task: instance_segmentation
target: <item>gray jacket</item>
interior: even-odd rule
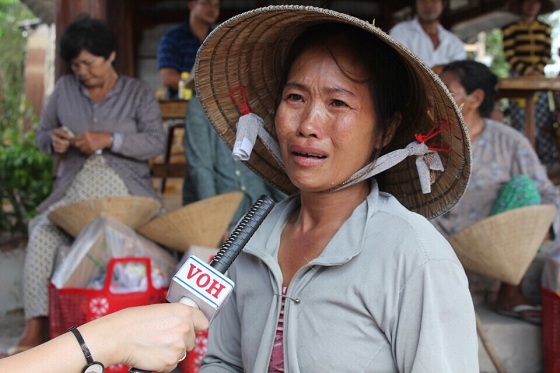
[[[464,271],[451,247],[426,219],[405,209],[393,196],[379,192],[374,181],[369,196],[353,213],[327,246],[321,255],[299,270],[289,285],[285,306],[284,335],[284,364],[286,372],[478,372],[478,343],[473,305]],[[298,195],[277,204],[230,269],[229,274],[236,285],[233,295],[211,325],[207,352],[200,372],[267,372],[281,304],[282,275],[276,259],[280,236],[290,211],[298,205]]]

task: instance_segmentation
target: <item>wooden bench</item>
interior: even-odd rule
[[[162,161],[153,160],[151,163],[152,177],[161,178],[160,187],[160,192],[165,193],[166,181],[167,178],[184,178],[186,173],[186,160],[179,162],[171,162],[175,137],[178,130],[183,130],[185,116],[188,105],[188,101],[182,100],[160,100],[159,103],[162,120],[168,131],[166,146]]]

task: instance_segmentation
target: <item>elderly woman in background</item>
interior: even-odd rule
[[[24,334],[10,353],[16,353],[37,345],[45,340],[45,324],[48,313],[48,280],[51,274],[56,251],[59,246],[69,242],[69,237],[47,220],[48,213],[58,207],[82,200],[119,195],[134,195],[159,198],[153,190],[148,160],[162,153],[164,149],[165,135],[162,125],[157,101],[150,88],[139,80],[119,75],[113,65],[116,55],[116,38],[112,31],[100,21],[87,17],[80,17],[68,25],[60,40],[60,57],[69,64],[73,73],[60,78],[42,114],[36,141],[38,147],[47,154],[56,155],[59,161],[52,193],[38,208],[40,214],[30,226],[29,239],[24,267],[24,303],[26,326]]]
[[[431,221],[446,238],[456,234],[471,225],[489,216],[509,209],[534,204],[553,204],[560,212],[560,198],[559,191],[548,178],[546,171],[528,140],[522,134],[506,125],[489,118],[494,107],[497,78],[485,64],[470,60],[452,62],[444,67],[440,78],[447,85],[462,113],[467,126],[472,146],[473,164],[471,181],[463,197],[452,210]],[[496,310],[500,313],[534,323],[540,323],[541,310],[539,305],[531,305],[521,291],[521,287],[502,283],[497,293]],[[557,234],[560,226],[560,217],[558,212],[551,228],[552,235]]]

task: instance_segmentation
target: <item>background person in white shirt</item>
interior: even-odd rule
[[[399,23],[392,28],[389,32],[390,36],[404,45],[430,67],[438,74],[441,72],[442,66],[450,62],[467,58],[463,42],[454,34],[444,28],[440,23],[440,18],[446,5],[446,0],[415,0],[416,18]]]

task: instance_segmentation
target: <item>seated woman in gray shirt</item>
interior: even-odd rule
[[[468,129],[471,142],[473,163],[471,180],[462,198],[453,209],[431,221],[444,237],[450,237],[486,217],[511,209],[533,204],[553,204],[560,212],[560,193],[547,176],[547,172],[527,138],[511,127],[489,118],[494,107],[497,78],[485,64],[470,60],[454,61],[444,66],[441,79],[448,87],[461,111]],[[486,296],[496,296],[496,311],[502,314],[539,324],[541,320],[541,306],[531,304],[521,291],[521,287],[487,279],[469,273],[471,282],[471,289],[476,297],[481,291]],[[553,236],[557,234],[560,227],[560,216],[557,212],[550,230]]]
[[[18,352],[43,342],[44,324],[48,315],[48,280],[51,273],[56,250],[61,244],[68,243],[69,237],[50,222],[46,216],[54,209],[80,200],[119,195],[134,195],[159,198],[153,190],[148,159],[163,153],[165,137],[157,101],[150,88],[139,80],[119,75],[113,65],[116,55],[116,39],[112,31],[100,21],[86,17],[72,21],[60,39],[60,57],[69,64],[73,73],[60,78],[42,114],[36,141],[38,147],[47,154],[56,155],[59,159],[56,178],[51,195],[37,207],[40,213],[30,231],[24,267],[24,306],[27,323],[24,335],[11,352]]]

